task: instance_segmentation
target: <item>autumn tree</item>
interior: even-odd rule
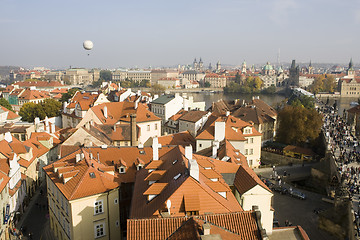
[[[318,75],[320,76],[316,76],[313,83],[309,86],[309,90],[313,93],[316,94],[320,92],[334,92],[336,88],[336,82],[334,76],[330,75]]]
[[[277,131],[276,138],[277,141],[287,144],[300,145],[306,142],[311,141],[317,138],[321,130],[322,122],[322,116],[314,109],[308,109],[300,106],[285,106],[278,114],[279,123],[279,127]]]
[[[160,94],[164,92],[165,91],[165,87],[159,84],[153,84],[151,87],[151,92],[153,95],[156,94]]]

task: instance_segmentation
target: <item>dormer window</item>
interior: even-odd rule
[[[141,170],[144,166],[141,164],[139,164],[136,166],[137,170],[137,171]]]
[[[243,131],[244,134],[252,134],[252,128],[250,127],[245,127]]]
[[[119,173],[125,173],[126,172],[126,168],[124,166],[120,166],[119,169]]]

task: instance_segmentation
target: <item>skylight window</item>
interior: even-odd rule
[[[181,175],[181,173],[177,174],[175,177],[174,175],[174,180],[177,180]]]

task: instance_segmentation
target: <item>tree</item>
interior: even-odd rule
[[[299,97],[293,94],[293,96],[292,94],[288,100],[288,105],[295,106],[304,107],[309,109],[313,109],[315,106],[315,102],[314,98],[308,96],[304,96],[304,95]]]
[[[276,92],[276,87],[272,85],[273,86],[269,86],[269,87],[262,90],[261,93],[266,94],[275,94]]]
[[[62,94],[62,96],[60,100],[60,102],[66,102],[73,97],[76,92],[80,90],[79,88],[73,88],[69,89],[67,93]]]
[[[6,108],[7,108],[7,109],[12,111],[12,107],[8,101],[4,98],[0,98],[0,105]]]
[[[109,70],[101,70],[100,73],[100,79],[104,80],[102,81],[106,81],[108,82],[112,80],[112,72]]]
[[[25,103],[21,108],[18,114],[22,117],[21,121],[33,122],[36,117],[40,118],[41,120],[45,118],[46,116],[51,117],[59,116],[60,115],[61,107],[61,103],[53,99],[46,99],[46,100],[40,103],[36,104],[31,102],[29,103]]]
[[[146,79],[144,79],[140,82],[139,86],[142,87],[150,88],[151,87],[150,80]]]
[[[39,104],[34,104],[36,103],[28,102],[30,103],[25,103],[21,108],[19,112],[19,114],[22,118],[21,121],[33,122],[36,117],[40,117],[38,118],[43,119],[47,116],[46,115],[43,109]]]
[[[206,81],[204,83],[204,87],[207,88],[209,88],[211,86],[210,82]]]
[[[324,81],[324,85],[323,90],[327,92],[334,92],[336,88],[336,83],[335,78],[331,75],[327,75]]]
[[[314,109],[308,109],[303,107],[295,106],[285,106],[279,113],[278,117],[279,119],[279,129],[277,130],[276,141],[287,144],[300,145],[304,144],[305,142],[312,141],[318,137],[321,130],[322,122],[322,116]]]
[[[59,102],[53,99],[46,99],[46,100],[38,104],[42,105],[41,106],[46,115],[46,116],[51,117],[55,117],[60,115],[61,111],[62,104]]]
[[[319,92],[334,92],[336,88],[336,82],[334,76],[330,75],[320,75],[316,77],[315,78],[313,84],[310,85],[309,88],[310,91],[315,94]]]
[[[98,80],[93,82],[91,86],[94,88],[99,88],[104,80],[100,78]]]
[[[126,88],[132,87],[131,86],[131,81],[127,80],[123,81],[120,82],[121,87]]]
[[[153,95],[156,94],[160,94],[164,92],[165,90],[164,86],[163,86],[159,84],[153,84],[151,88],[151,92]]]

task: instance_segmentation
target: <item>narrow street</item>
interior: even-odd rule
[[[26,210],[24,214],[16,226],[17,229],[24,229],[23,232],[24,237],[21,239],[35,239],[46,240],[50,239],[52,240],[56,240],[51,231],[48,210],[47,206],[46,189],[46,185],[47,184],[43,183],[40,188],[37,189],[31,200],[29,205]],[[28,237],[30,232],[32,233],[32,237]],[[39,193],[42,188],[42,194]]]

